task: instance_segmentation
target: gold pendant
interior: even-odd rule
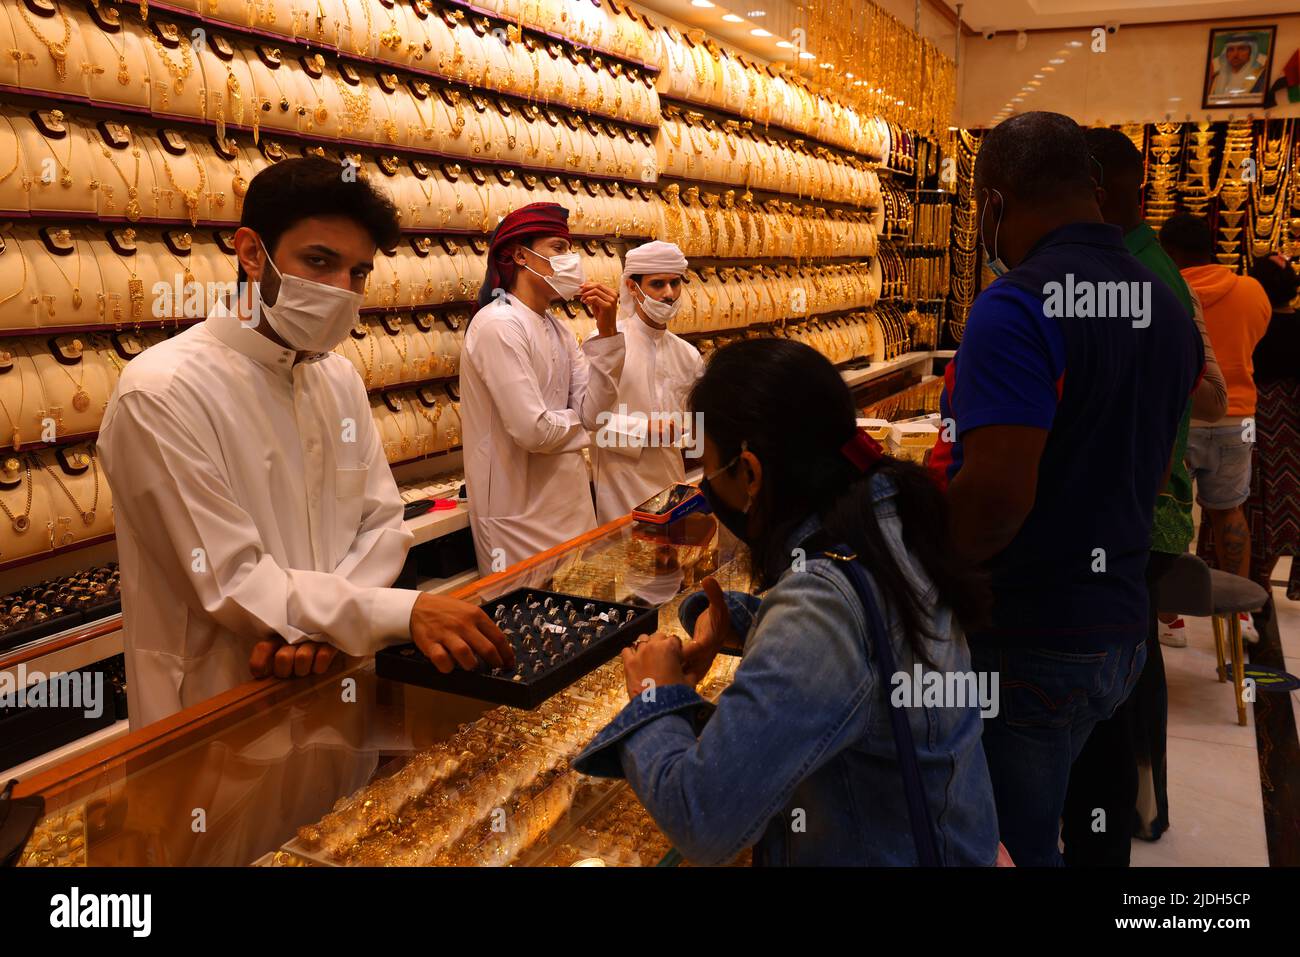
[[[65,169],[60,178],[60,184],[65,188],[70,188],[73,184],[73,178],[70,170]]]
[[[248,182],[242,175],[235,175],[232,181],[232,190],[236,197],[243,198],[247,192]]]
[[[124,86],[129,85],[130,81],[130,76],[125,57],[119,56],[119,69],[117,75],[117,81]]]
[[[15,452],[21,451],[22,447],[20,429],[15,428],[12,435],[12,445]],[[8,463],[6,463],[6,467],[8,467]]]
[[[72,301],[74,309],[79,309],[83,303],[83,298],[78,288],[73,288]]]
[[[82,517],[83,523],[87,526],[93,525],[96,517],[95,509],[82,513]]]
[[[29,518],[25,515],[21,516],[17,516],[12,519],[12,524],[14,531],[21,534],[25,532],[30,526]]]
[[[90,406],[90,396],[84,389],[78,388],[73,397],[73,407],[79,412],[84,412]]]

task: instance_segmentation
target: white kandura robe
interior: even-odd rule
[[[389,588],[402,569],[412,537],[402,524],[402,503],[374,425],[364,384],[351,363],[334,353],[301,361],[218,305],[206,321],[148,349],[126,367],[105,412],[97,448],[112,490],[122,589],[129,714],[133,731],[252,679],[248,661],[254,643],[275,634],[287,641],[326,640],[349,655],[364,656],[409,636],[409,620],[418,591]]]
[[[572,331],[553,315],[537,313],[509,294],[482,307],[472,320],[463,345],[460,379],[464,458],[470,519],[480,574],[500,570],[591,530],[597,524],[582,449],[590,445],[589,430],[596,428],[598,415],[615,405],[624,359],[624,335],[594,338],[580,346]]]
[[[622,414],[612,418],[603,434],[598,433],[591,452],[596,489],[597,521],[603,524],[622,516],[667,486],[684,481],[683,448],[657,445],[656,416],[673,416],[679,425],[691,426],[687,401],[690,390],[703,371],[704,363],[697,349],[668,330],[654,329],[635,313],[620,320],[618,327],[626,339],[626,356],[615,411]]]

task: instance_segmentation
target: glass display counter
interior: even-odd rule
[[[570,761],[628,700],[620,661],[616,657],[530,712],[517,710],[377,678],[372,659],[350,659],[324,676],[250,682],[20,783],[15,795],[40,794],[46,813],[23,854],[24,865],[331,865],[534,864],[643,865],[677,861],[671,847],[625,784],[576,774]],[[522,586],[659,608],[659,629],[680,634],[677,606],[706,576],[715,575],[724,589],[747,589],[749,574],[732,538],[711,516],[693,515],[660,532],[622,519],[456,591],[457,597],[483,602]],[[710,698],[726,687],[738,659],[721,656],[700,690]]]

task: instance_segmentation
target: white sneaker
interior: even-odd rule
[[[1243,641],[1250,644],[1257,644],[1261,638],[1253,622],[1252,616],[1247,613],[1240,613],[1241,630]]]
[[[1186,628],[1184,620],[1180,617],[1169,623],[1159,622],[1159,629],[1158,638],[1161,644],[1170,647],[1182,648],[1187,646]]]

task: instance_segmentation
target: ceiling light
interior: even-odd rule
[[[1040,80],[1044,78],[1044,74],[1042,73],[1036,73],[1035,75],[1034,73],[1034,78]]]
[[[833,64],[828,62],[823,62],[819,64],[819,68],[825,69],[829,69],[833,68]],[[810,56],[810,54],[805,53],[800,56]]]
[[[1055,72],[1055,67],[1050,66],[1046,66],[1042,68],[1044,73]]]
[[[785,40],[781,40],[776,43],[777,48],[788,49],[793,48],[793,44]]]
[[[1049,63],[1056,65],[1062,64],[1066,61],[1060,57],[1049,59]]]
[[[722,16],[722,18],[725,22],[734,23],[738,23],[743,22],[743,18],[737,15],[729,13]]]
[[[773,35],[770,32],[762,28],[755,28],[750,30],[750,34],[757,37],[769,37]]]
[[[1179,96],[1172,96],[1168,98],[1170,102],[1179,102],[1183,99]]]
[[[761,10],[755,10],[751,11],[748,11],[747,15],[752,19],[762,18],[766,15],[765,11]]]
[[[810,52],[806,51],[802,51],[799,55],[801,59],[807,59],[809,60],[816,59],[815,55]],[[825,64],[822,66],[829,66],[829,64]]]
[[[1083,45],[1082,41],[1077,40],[1073,40],[1067,44],[1069,47],[1076,48],[1082,47]]]
[[[710,8],[714,7],[714,3],[709,0],[691,0],[692,6],[703,8]]]
[[[851,79],[855,77],[855,74],[851,72],[846,72],[845,77]]]
[[[1023,102],[1023,97],[1017,97],[1013,98],[1011,102],[1014,103],[1018,103]]]

